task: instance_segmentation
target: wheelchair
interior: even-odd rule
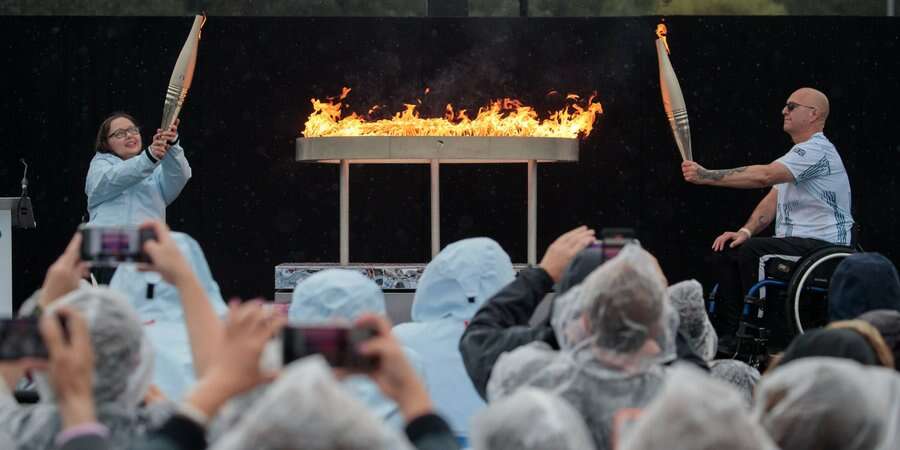
[[[839,263],[858,250],[851,247],[835,245],[818,248],[800,257],[771,257],[762,262],[764,278],[750,288],[745,297],[742,317],[735,335],[737,344],[733,358],[742,360],[759,369],[767,365],[770,353],[783,349],[792,338],[809,330],[825,326],[828,322],[828,289],[831,276]],[[714,311],[714,299],[710,304],[710,310]]]

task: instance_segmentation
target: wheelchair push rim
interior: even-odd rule
[[[811,275],[820,267],[827,262],[845,258],[854,253],[851,248],[841,247],[826,247],[812,254],[807,258],[798,266],[790,284],[790,291],[787,315],[790,319],[790,326],[791,330],[795,335],[804,333],[814,327],[805,327],[803,319],[801,316],[801,302],[805,291],[805,287]],[[821,300],[827,302],[827,296]],[[827,315],[827,303],[824,307]]]

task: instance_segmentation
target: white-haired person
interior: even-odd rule
[[[660,389],[664,375],[661,363],[667,357],[663,353],[663,346],[667,341],[668,321],[673,313],[665,295],[667,282],[655,258],[636,244],[629,244],[615,257],[594,270],[579,286],[569,291],[568,296],[577,296],[558,311],[554,310],[554,325],[561,350],[551,354],[530,344],[499,357],[488,384],[488,398],[493,402],[525,386],[531,386],[551,391],[567,401],[582,414],[598,450],[612,450],[615,418],[621,411],[645,407]],[[531,353],[533,357],[521,356],[523,352]]]

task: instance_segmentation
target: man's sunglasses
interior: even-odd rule
[[[794,111],[797,107],[802,107],[812,109],[817,109],[814,107],[800,104],[793,102],[787,102],[785,106],[786,109],[790,112]]]

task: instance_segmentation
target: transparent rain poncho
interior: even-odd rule
[[[151,414],[149,410],[139,406],[150,385],[153,369],[153,349],[143,332],[141,323],[126,299],[116,292],[106,288],[83,287],[55,301],[44,314],[49,314],[61,307],[69,307],[80,313],[87,322],[95,355],[94,396],[98,421],[109,428],[111,448],[128,448],[151,424],[151,417],[161,418],[165,415]],[[42,400],[36,405],[19,405],[10,397],[0,400],[0,432],[5,432],[14,438],[20,450],[55,448],[54,438],[62,429],[62,423],[53,393],[45,374],[36,373],[37,385]],[[171,407],[171,405],[156,405],[160,407]]]
[[[668,290],[670,302],[678,313],[680,320],[679,330],[684,334],[692,348],[704,361],[709,361],[716,357],[718,341],[717,333],[709,319],[705,305],[702,285],[694,279],[680,282],[670,286]]]
[[[654,257],[637,245],[629,244],[617,256],[593,272],[584,280],[583,305],[586,321],[586,327],[591,334],[595,352],[603,358],[620,362],[642,358],[646,355],[640,352],[649,340],[656,340],[663,334],[666,326],[666,280]]]
[[[747,406],[751,405],[754,389],[760,379],[760,374],[758,370],[741,361],[732,359],[720,359],[709,362],[710,370],[710,375],[714,378],[728,383],[735,387],[742,395]]]
[[[291,325],[340,324],[350,325],[365,313],[372,313],[384,316],[386,312],[384,295],[375,282],[356,271],[340,269],[329,269],[314,274],[296,285],[292,296],[292,300],[287,316]],[[353,375],[344,379],[342,384],[358,399],[364,403],[377,415],[398,428],[403,428],[404,422],[396,403],[385,397],[378,387],[367,375]],[[406,356],[420,375],[424,372],[421,359],[415,351],[405,347]]]
[[[838,358],[811,357],[794,361],[777,368],[763,377],[757,388],[753,412],[758,421],[781,448],[795,450],[855,450],[860,449],[883,450],[900,448],[900,376],[892,369],[862,365],[854,361]]]
[[[590,336],[582,316],[584,311],[582,297],[582,285],[577,285],[558,297],[554,299],[553,307],[551,315],[551,324],[558,343],[562,351],[573,349],[580,343]]]
[[[702,371],[688,364],[677,364],[668,371],[664,387],[655,399],[647,406],[634,424],[622,433],[620,450],[717,450],[722,449],[745,450],[777,450],[763,429],[753,420],[740,395],[732,386],[712,378]]]
[[[467,322],[485,301],[514,279],[515,275],[510,258],[496,242],[487,238],[470,238],[448,245],[427,265],[416,290],[411,312],[412,322],[394,326],[394,334],[402,343],[416,351],[422,359],[429,387],[429,393],[439,414],[446,419],[457,437],[467,437],[471,416],[485,405],[474,387],[465,369],[459,349],[459,343]]]
[[[585,309],[585,302],[582,285],[577,285],[555,299],[551,316],[551,325],[561,350],[571,350],[584,340],[591,336],[583,316]],[[676,338],[681,322],[678,313],[669,302],[663,302],[663,316],[661,332],[654,339],[660,349],[660,353],[654,360],[659,363],[673,362],[677,357]]]
[[[215,450],[411,450],[412,446],[404,437],[378,419],[361,403],[350,395],[334,377],[326,362],[320,356],[313,356],[293,362],[243,416],[241,420],[209,448]]]
[[[553,394],[534,388],[523,388],[510,396],[498,401],[493,402],[473,419],[471,446],[474,450],[594,450],[593,439],[580,414],[565,400]]]
[[[520,374],[535,374],[558,356],[558,352],[554,350],[545,342],[534,342],[500,355],[492,371],[487,387],[487,398],[492,401],[509,395],[528,381]],[[582,317],[583,309],[580,296],[582,288],[579,284],[555,300],[551,321],[561,351],[572,351],[581,343],[590,337]],[[656,355],[646,358],[645,363],[669,363],[678,358],[675,339],[679,323],[679,319],[675,310],[668,305],[664,305],[664,324],[662,333],[654,340],[662,351]]]
[[[655,358],[655,362],[668,365],[676,361],[678,357],[677,340],[677,336],[680,325],[680,317],[675,309],[668,301],[663,304],[663,328],[658,336],[654,339],[661,350],[657,358]]]
[[[257,386],[251,390],[233,397],[226,402],[212,420],[209,426],[207,434],[207,439],[211,447],[221,439],[224,435],[232,430],[243,419],[247,412],[251,410],[257,401],[265,395],[272,384],[265,384]],[[277,361],[270,364],[265,364],[269,367],[277,367]]]
[[[152,272],[141,272],[133,265],[120,265],[110,282],[109,287],[125,294],[144,325],[147,336],[153,344],[156,356],[153,382],[169,399],[178,400],[196,381],[191,349],[180,294],[176,287],[162,280],[159,274]],[[227,309],[218,285],[213,278],[205,256],[197,241],[185,233],[172,232],[171,236],[197,276],[213,308],[219,317],[224,317]]]
[[[550,326],[558,347],[564,350],[570,350],[581,341],[589,336],[582,320],[583,309],[580,296],[581,289],[580,284],[588,275],[605,261],[603,250],[596,248],[586,248],[577,253],[567,267],[555,289],[556,294],[547,313],[550,316],[541,318],[539,327]],[[547,360],[555,357],[556,352],[548,342],[538,341],[523,345],[532,348],[515,355],[509,353],[517,348],[511,348],[496,359],[513,357],[520,358],[524,364],[532,356],[536,358],[533,367],[536,369],[542,367]],[[497,399],[510,393],[519,386],[509,383],[514,379],[504,374],[500,374],[493,377],[493,384],[489,379],[486,388],[487,399]],[[508,362],[505,367],[516,367],[521,364]],[[492,372],[496,372],[492,365]]]
[[[488,402],[494,402],[510,395],[528,380],[523,379],[522,374],[527,373],[536,373],[556,359],[559,353],[543,341],[537,341],[517,348],[513,351],[501,354],[493,368],[486,389]]]
[[[19,450],[15,443],[14,439],[9,435],[3,432],[0,432],[0,450]]]
[[[560,328],[571,331],[568,326],[581,326],[584,338],[566,338],[560,340],[561,349],[552,360],[545,350],[533,345],[521,347],[500,358],[495,365],[489,384],[499,387],[497,397],[513,391],[516,387],[533,386],[554,392],[572,404],[583,416],[598,449],[611,449],[614,416],[623,409],[640,408],[649,403],[660,387],[663,377],[662,368],[657,364],[662,350],[659,341],[664,340],[666,323],[672,316],[666,314],[666,281],[655,259],[637,245],[628,245],[615,257],[591,273],[581,285],[568,291],[555,306],[552,322],[560,337]],[[582,305],[570,305],[576,310],[569,310],[567,299]],[[579,319],[575,312],[579,307],[583,311]]]

